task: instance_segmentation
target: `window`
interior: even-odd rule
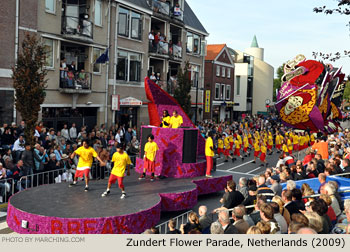
[[[193,34],[189,32],[187,32],[187,46],[186,50],[188,53],[192,53],[193,51]]]
[[[196,54],[200,54],[200,37],[198,35],[194,34],[193,37],[193,53]]]
[[[226,75],[226,68],[224,67],[222,67],[222,77],[225,77]]]
[[[216,69],[216,76],[220,76],[220,70],[221,72],[220,66],[217,66]]]
[[[231,98],[231,85],[226,85],[226,100],[230,100]]]
[[[102,26],[102,1],[100,0],[96,0],[95,3],[95,20],[94,18],[95,25]]]
[[[98,58],[99,58],[101,54],[101,50],[97,48],[93,48],[93,62],[95,63]],[[101,73],[101,64],[94,64],[93,67],[93,72],[96,73]]]
[[[141,54],[123,51],[119,50],[118,54],[117,73],[116,78],[117,80],[121,80],[133,82],[139,82],[141,77]]]
[[[45,39],[47,38],[43,39],[43,44],[45,49],[46,55],[46,59],[45,66],[48,68],[54,68],[54,44],[52,39]]]
[[[227,78],[230,79],[231,77],[231,68],[227,68]]]
[[[10,90],[0,90],[0,124],[11,122],[13,121],[13,115],[14,97],[14,91]]]
[[[201,40],[199,35],[194,34],[190,32],[187,32],[187,53],[200,54],[201,50]]]
[[[45,10],[46,12],[55,13],[56,1],[57,0],[45,0]]]
[[[197,87],[199,84],[199,66],[193,65],[191,67],[191,75],[192,87]],[[200,87],[198,86],[198,88]]]
[[[140,81],[141,71],[141,55],[136,53],[129,53],[130,69],[129,81]]]
[[[119,51],[118,54],[117,70],[117,74],[116,79],[118,80],[122,80],[127,81],[128,69],[128,56],[127,52],[121,51]]]
[[[221,84],[221,96],[220,94],[221,100],[224,100],[225,98],[225,87],[226,85],[225,84]]]
[[[129,15],[129,11],[127,9],[121,8],[119,10],[119,17],[118,30],[118,34],[124,36],[129,36],[128,30],[129,26],[128,25]]]
[[[220,99],[220,84],[216,84],[215,87],[215,99]]]
[[[118,34],[122,36],[129,37],[133,39],[136,39],[141,40],[142,38],[142,19],[141,14],[128,10],[129,9],[120,8],[119,13]]]
[[[133,12],[132,11],[131,20],[131,38],[136,39],[141,39],[141,29],[142,31],[141,22],[141,15],[137,13]]]
[[[238,95],[239,97],[240,93],[240,76],[236,76],[236,95]]]

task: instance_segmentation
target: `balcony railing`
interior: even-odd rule
[[[69,16],[63,16],[62,19],[62,34],[71,35],[81,37],[79,36],[84,37],[92,39],[93,37],[93,25],[91,21],[82,18]]]
[[[170,7],[169,3],[160,1],[161,0],[153,0],[152,3],[152,7],[154,12],[159,13],[170,16]]]
[[[149,43],[149,52],[152,53],[160,55],[165,55],[177,59],[175,58],[181,59],[182,57],[182,47],[177,45],[173,45],[166,42],[160,41],[157,43],[154,42],[156,41],[150,40]]]
[[[77,93],[75,92],[82,93],[87,93],[91,92],[92,76],[92,74],[84,71],[76,72],[64,70],[60,70],[60,88],[65,90],[65,92],[72,93]]]

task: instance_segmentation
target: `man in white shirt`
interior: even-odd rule
[[[121,131],[119,128],[115,137],[115,140],[119,143],[121,143],[121,134],[120,136]]]
[[[12,151],[14,152],[16,161],[18,161],[20,158],[25,149],[24,145],[25,143],[25,139],[24,141],[23,135],[20,135],[19,137],[14,143]]]
[[[71,128],[69,130],[69,135],[72,140],[75,141],[77,137],[77,132],[76,125],[77,124],[73,123]]]
[[[65,140],[69,140],[70,138],[67,124],[64,124],[63,129],[61,131],[61,136],[65,138]]]

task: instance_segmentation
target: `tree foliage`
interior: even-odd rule
[[[45,96],[46,81],[45,78],[47,71],[44,67],[46,62],[46,54],[44,45],[41,44],[35,35],[31,35],[27,33],[21,45],[21,49],[19,52],[16,64],[12,69],[14,73],[12,77],[16,94],[15,101],[16,108],[20,113],[26,124],[24,132],[25,139],[28,144],[34,145],[34,138],[35,126],[38,120],[38,116],[41,109],[40,105],[44,102]]]
[[[273,94],[273,101],[276,102],[277,100],[276,94],[276,90],[279,90],[281,86],[282,82],[281,84],[281,79],[284,74],[284,64],[278,68],[276,74],[277,72],[277,78],[274,79]]]
[[[174,91],[174,97],[178,102],[187,115],[191,118],[193,113],[191,109],[191,97],[190,93],[191,89],[191,82],[188,69],[189,69],[189,62],[186,62],[185,65],[184,69],[179,68],[178,74],[177,77],[177,85]]]
[[[348,103],[350,100],[350,82],[348,81],[347,80],[343,96],[343,99],[347,101]]]
[[[344,15],[350,15],[350,0],[337,0],[336,2],[338,3],[336,7],[332,8],[325,6],[320,7],[316,7],[312,10],[316,13],[323,13],[327,15],[337,14]],[[328,60],[334,62],[339,59],[341,58],[350,57],[350,51],[346,50],[343,51],[345,52],[333,52],[327,53],[317,52],[313,52],[313,56],[315,59],[320,58],[324,60]],[[347,24],[348,27],[350,32],[350,20]]]

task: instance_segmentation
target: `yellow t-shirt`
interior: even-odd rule
[[[224,149],[222,148],[224,148],[224,144],[222,139],[218,139],[218,148]]]
[[[267,149],[265,145],[262,145],[261,147],[261,151],[262,153],[266,153],[267,151]]]
[[[302,147],[304,144],[306,139],[304,138],[306,137],[301,136],[299,140],[299,143]]]
[[[123,152],[123,154],[118,153],[120,152],[115,152],[112,157],[111,163],[112,162],[114,162],[114,166],[111,172],[111,174],[112,174],[119,177],[124,177],[125,173],[126,166],[131,164],[131,161],[127,153],[125,152]]]
[[[251,139],[252,137],[251,133],[248,133],[248,139]]]
[[[310,139],[311,142],[314,142],[315,141],[315,137],[314,134],[311,134]]]
[[[151,161],[153,162],[155,159],[157,150],[159,150],[157,143],[156,144],[153,140],[153,142],[147,142],[145,145],[144,150],[146,154],[146,158]]]
[[[225,149],[230,149],[230,142],[228,137],[227,136],[224,140]]]
[[[260,146],[258,141],[255,141],[254,146],[254,150],[256,151],[260,151]]]
[[[248,138],[246,135],[243,139],[244,147],[247,148],[249,147],[249,143]]]
[[[79,159],[77,167],[77,171],[78,170],[90,169],[93,161],[93,158],[95,158],[98,156],[96,152],[92,147],[86,148],[82,146],[83,147],[79,147],[75,152],[78,156],[79,154]]]
[[[211,137],[208,137],[206,141],[205,148],[205,156],[209,156],[210,157],[214,156],[214,151],[210,148],[213,148],[213,141]]]
[[[288,150],[293,150],[293,145],[290,139],[289,138],[287,142]]]
[[[170,126],[170,120],[171,120],[170,116],[166,116],[168,117],[164,117],[162,121],[162,128],[169,128]],[[168,126],[165,124],[166,122],[168,125]]]
[[[286,144],[283,144],[282,149],[284,153],[288,153],[289,152],[288,148]]]
[[[272,135],[269,135],[268,140],[268,144],[272,146],[273,144],[273,139]]]
[[[282,137],[279,135],[277,135],[275,141],[276,141],[276,145],[280,145],[282,141]]]
[[[230,143],[234,142],[233,137],[234,136],[230,135],[228,136],[229,140]]]
[[[237,140],[239,141],[240,145],[242,144],[242,140],[241,136],[237,134]]]
[[[176,117],[172,116],[170,120],[170,125],[171,123],[172,128],[179,128],[183,123],[183,119],[181,115],[179,115]]]
[[[299,143],[299,137],[296,135],[294,135],[293,138],[293,144],[295,145]]]
[[[240,149],[240,145],[241,147],[239,140],[235,140],[234,142],[235,146],[236,149]]]

